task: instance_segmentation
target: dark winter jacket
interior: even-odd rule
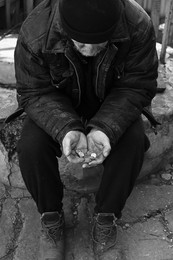
[[[123,0],[124,9],[123,14],[108,45],[106,52],[95,57],[93,69],[93,83],[95,92],[100,101],[100,107],[96,113],[87,123],[84,128],[81,118],[76,111],[80,104],[81,100],[81,90],[84,85],[84,80],[82,68],[80,61],[75,52],[71,41],[61,28],[58,6],[58,0],[45,0],[33,10],[21,27],[15,52],[15,63],[18,97],[19,103],[28,115],[34,121],[51,136],[60,143],[67,132],[71,130],[79,130],[84,132],[92,128],[97,128],[105,132],[110,139],[112,145],[116,144],[118,140],[126,130],[135,120],[139,118],[144,107],[149,105],[156,92],[157,82],[157,69],[158,63],[155,45],[155,37],[152,23],[149,17],[141,7],[133,0]]]

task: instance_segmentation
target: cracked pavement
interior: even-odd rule
[[[138,181],[124,208],[122,217],[118,222],[118,234],[116,246],[101,255],[95,255],[91,235],[93,209],[95,204],[94,201],[94,194],[71,191],[66,186],[64,201],[64,207],[66,223],[66,260],[147,260],[173,260],[173,184],[173,169],[172,165],[168,165],[166,169],[158,174],[149,176],[142,180]],[[37,254],[39,245],[40,225],[40,216],[30,195],[25,189],[20,189],[8,186],[0,183],[0,260],[37,260]]]

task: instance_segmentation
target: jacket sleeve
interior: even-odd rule
[[[51,85],[51,80],[48,67],[44,60],[41,56],[36,54],[31,50],[27,44],[26,45],[19,34],[17,45],[15,51],[15,67],[17,86],[17,90],[18,96],[19,106],[23,107],[28,116],[40,127],[51,136],[55,140],[61,143],[63,138],[67,132],[71,130],[75,130],[84,131],[83,126],[80,119],[74,110],[71,101],[68,97],[55,87]]]
[[[97,128],[105,132],[110,139],[112,145],[116,144],[118,140],[130,125],[140,116],[142,111],[144,107],[150,105],[152,98],[156,95],[157,82],[157,78],[158,60],[157,56],[155,35],[153,27],[151,21],[150,22],[145,31],[139,30],[134,35],[132,40],[130,49],[126,58],[122,65],[124,68],[123,72],[119,74],[119,79],[115,79],[113,84],[109,93],[106,97],[100,109],[90,121],[88,125],[88,130],[91,128]]]

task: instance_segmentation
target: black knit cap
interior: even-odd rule
[[[123,6],[121,0],[60,0],[60,4],[59,7],[62,27],[67,34],[70,38],[82,43],[88,43],[92,44],[101,43],[107,41],[111,36],[115,28],[123,10]]]

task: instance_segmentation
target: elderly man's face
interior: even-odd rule
[[[90,57],[93,56],[95,56],[106,47],[107,41],[102,43],[96,44],[87,44],[78,42],[72,39],[73,42],[75,47],[82,55]]]

